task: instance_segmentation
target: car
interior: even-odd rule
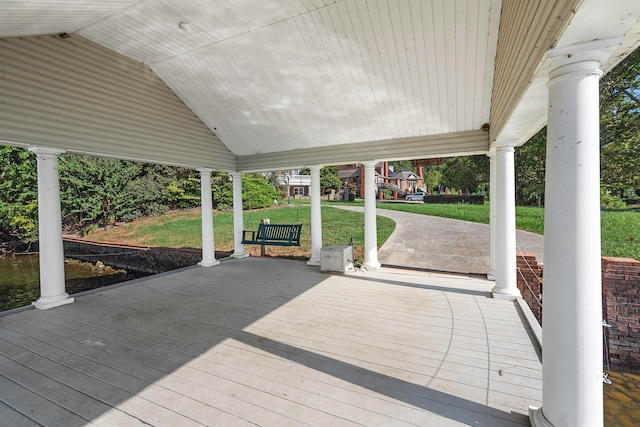
[[[409,201],[424,201],[425,192],[417,192],[413,194],[407,194],[406,196],[406,200]]]

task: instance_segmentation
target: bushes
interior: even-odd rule
[[[263,177],[247,176],[242,178],[243,196],[243,209],[255,209],[268,207],[273,204],[274,199],[278,199],[280,195],[276,188],[269,184]]]
[[[600,193],[600,200],[601,208],[606,209],[622,209],[626,207],[626,203],[623,199],[618,196],[614,196],[610,194],[601,188]]]
[[[122,221],[127,222],[143,216],[161,215],[171,209],[189,208],[200,206],[200,172],[188,168],[138,163],[110,158],[103,158],[70,154],[62,154],[59,159],[60,193],[64,228],[68,231],[84,233],[95,228]],[[1,240],[16,239],[33,242],[38,238],[37,215],[37,171],[35,155],[26,149],[10,147],[0,147],[0,236]],[[274,199],[279,199],[279,193],[261,173],[243,176],[243,196],[245,209],[264,208],[272,205]],[[229,174],[215,170],[212,174],[212,189],[214,205],[217,209],[229,209],[233,203],[232,184]]]
[[[485,200],[483,195],[471,195],[467,196],[453,195],[425,195],[424,200],[425,203],[438,204],[464,204],[483,205]]]

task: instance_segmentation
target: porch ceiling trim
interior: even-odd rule
[[[365,161],[394,160],[404,160],[422,158],[485,154],[488,149],[488,136],[487,132],[479,130],[428,136],[363,142],[305,149],[274,152],[245,156],[239,156],[237,160],[238,171],[246,172],[274,170],[305,167],[311,165],[334,165],[354,163]]]

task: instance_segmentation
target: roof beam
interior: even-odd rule
[[[450,157],[464,155],[485,154],[488,150],[488,133],[479,130],[444,134],[440,135],[371,141],[304,149],[268,153],[238,157],[237,162],[238,171],[246,172],[276,170],[292,168],[301,168],[310,165],[334,165],[354,163],[364,161],[397,160],[438,157]]]

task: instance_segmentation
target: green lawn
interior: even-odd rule
[[[606,210],[601,212],[601,244],[603,256],[625,257],[640,259],[640,211],[635,210]],[[489,224],[489,202],[481,206],[461,204],[450,205],[446,204],[395,203],[378,202],[378,208],[403,211],[415,213],[463,220]],[[544,208],[516,206],[516,228],[544,235]],[[324,202],[328,204],[363,205],[362,201],[351,202]]]
[[[145,245],[172,247],[201,247],[200,215],[198,211],[181,211],[153,218],[148,218],[125,225],[92,234],[88,238],[103,241],[126,242]],[[636,210],[602,211],[602,255],[640,259],[640,212]],[[277,207],[244,212],[244,229],[256,230],[261,219],[267,217],[274,223],[303,223],[300,248],[269,248],[268,253],[272,255],[295,257],[308,257],[310,253],[310,210],[308,204],[302,204],[295,200],[292,206],[281,205]],[[363,205],[362,201],[350,202],[322,202],[323,245],[347,245],[353,236],[358,255],[362,252],[364,231],[363,214],[332,208],[331,205]],[[489,224],[489,203],[482,206],[458,204],[454,205],[436,204],[378,203],[379,208],[400,210],[420,214],[431,215]],[[233,250],[233,215],[231,211],[214,213],[216,250]],[[544,208],[516,207],[516,227],[543,235],[544,229]],[[392,220],[378,216],[378,245],[383,245],[396,226]],[[247,250],[253,254],[257,254],[258,248],[247,246]]]
[[[158,217],[144,219],[106,230],[100,230],[86,237],[91,240],[115,242],[127,242],[133,244],[167,247],[180,247],[201,248],[201,219],[199,210],[172,212]],[[244,212],[244,230],[256,230],[262,218],[269,218],[273,224],[302,224],[301,246],[289,248],[279,247],[269,247],[267,251],[269,255],[309,258],[310,254],[310,205],[294,205],[290,207],[282,206]],[[322,206],[323,245],[348,245],[353,237],[357,256],[362,253],[364,234],[364,217],[362,213],[352,212],[326,206]],[[233,211],[214,212],[215,245],[217,250],[225,251],[233,249]],[[379,247],[387,240],[395,228],[395,222],[388,218],[377,216],[377,235]],[[256,255],[260,247],[247,245],[247,251]]]

